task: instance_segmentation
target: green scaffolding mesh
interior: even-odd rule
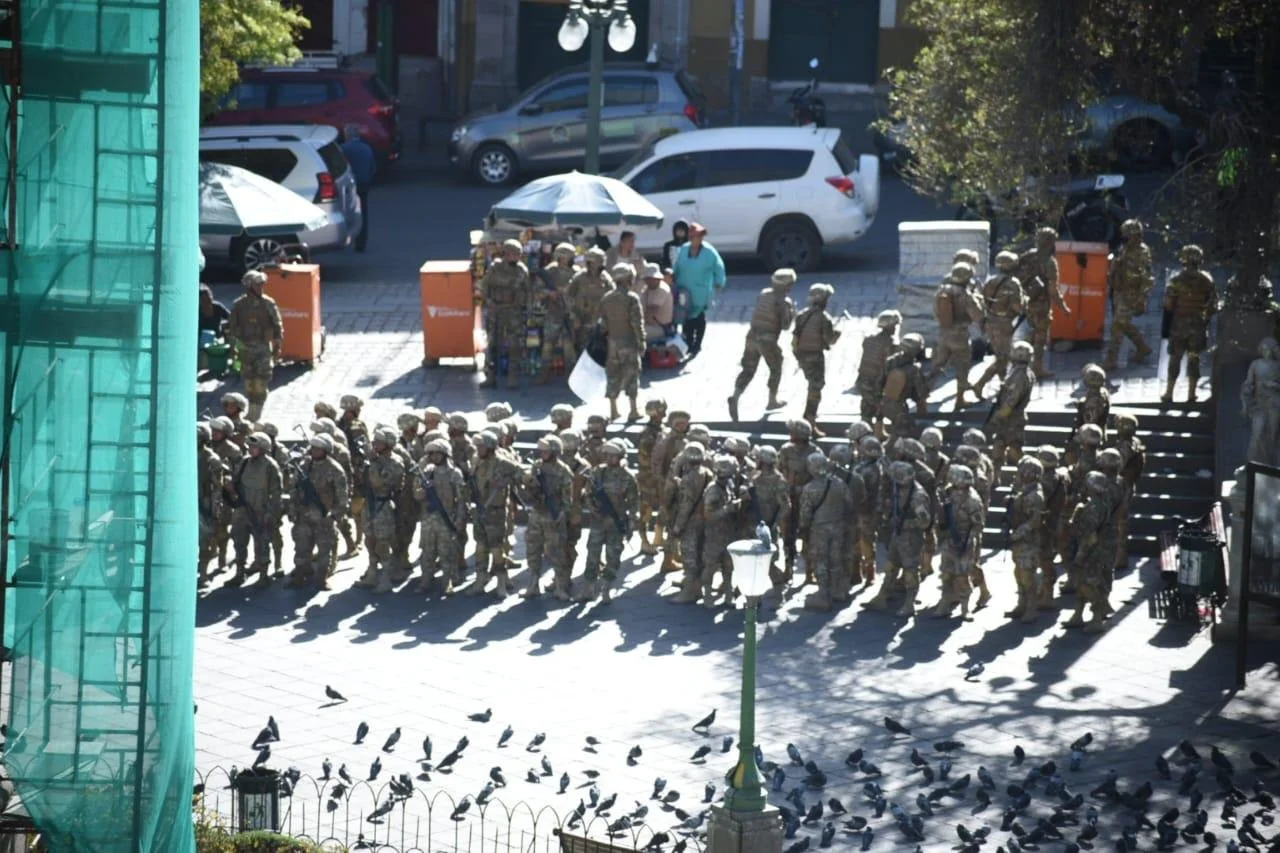
[[[194,567],[197,529],[194,483],[195,353],[197,251],[196,168],[199,55],[197,0],[18,0],[20,27],[5,30],[20,41],[20,80],[4,80],[6,99],[21,85],[16,146],[6,138],[3,198],[6,247],[0,324],[4,377],[3,471],[4,541],[6,680],[9,728],[2,761],[24,809],[57,851],[192,851]]]

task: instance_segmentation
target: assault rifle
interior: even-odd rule
[[[548,487],[544,470],[538,470],[536,474],[534,475],[545,504],[553,519],[558,521],[562,517],[561,508],[555,500]]]
[[[630,535],[629,524],[621,518],[604,488],[602,480],[599,476],[594,476],[592,480],[594,497],[607,516],[612,519],[619,532],[625,539]]]
[[[290,465],[296,478],[295,482],[301,491],[304,503],[318,509],[322,512],[328,512],[310,477],[302,467],[300,459],[301,453],[295,453],[290,455]]]
[[[465,530],[460,532],[446,511],[433,481],[428,479],[424,470],[418,475],[425,492],[428,511],[437,515],[443,520],[454,539],[458,541],[460,545],[465,546],[466,541]]]

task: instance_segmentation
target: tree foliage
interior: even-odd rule
[[[1079,168],[1076,135],[1084,130],[1084,108],[1106,94],[1126,93],[1154,101],[1178,115],[1199,140],[1159,193],[1154,218],[1168,240],[1202,240],[1213,261],[1233,265],[1245,280],[1256,281],[1276,253],[1280,203],[1280,0],[914,0],[909,13],[929,39],[912,67],[892,72],[891,110],[905,125],[905,143],[915,156],[906,168],[907,179],[923,192],[955,204],[971,203],[992,193],[1010,193],[1006,207],[1015,218],[1034,210],[1056,217],[1046,186]],[[1201,62],[1210,44],[1220,53],[1246,59],[1231,75]]]
[[[300,58],[301,54],[295,42],[298,32],[310,26],[309,22],[299,11],[277,0],[200,0],[201,36],[201,96],[206,105],[214,103],[231,89],[239,79],[239,67],[245,63],[287,64]]]

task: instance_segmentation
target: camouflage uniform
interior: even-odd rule
[[[947,470],[950,464],[950,458],[942,449],[944,439],[941,430],[935,427],[930,427],[922,431],[920,440],[925,450],[923,462],[933,476],[933,485],[930,489],[932,515],[935,519],[940,511],[939,486],[945,483]],[[937,553],[936,529],[932,525],[926,532],[921,564],[921,578],[927,578],[933,571],[933,560]],[[917,477],[918,482],[922,481]]]
[[[1082,383],[1085,389],[1084,397],[1076,403],[1076,413],[1073,429],[1078,430],[1084,423],[1096,424],[1102,430],[1102,439],[1105,443],[1110,409],[1110,395],[1106,385],[1107,378],[1105,370],[1097,364],[1086,364],[1082,371]],[[1071,466],[1077,457],[1079,448],[1073,436],[1066,449],[1066,463]]]
[[[935,296],[934,311],[939,330],[938,342],[933,353],[931,370],[926,380],[930,384],[938,379],[949,365],[955,369],[957,386],[955,409],[959,411],[966,403],[965,397],[969,390],[969,374],[972,364],[972,350],[969,334],[969,326],[983,318],[983,310],[968,288],[975,270],[966,263],[957,263],[940,285]]]
[[[1096,425],[1086,424],[1077,429],[1074,440],[1079,447],[1079,454],[1075,462],[1068,470],[1069,486],[1065,511],[1067,519],[1088,497],[1085,485],[1088,474],[1096,470],[1096,460],[1101,441],[1101,430]],[[1065,536],[1070,531],[1064,530],[1064,540],[1059,543],[1062,551],[1063,563],[1067,570],[1067,580],[1063,592],[1074,592],[1076,587],[1076,567],[1075,550],[1078,546],[1078,541]]]
[[[780,528],[790,514],[791,502],[787,481],[777,469],[779,455],[776,448],[762,446],[755,449],[757,469],[751,481],[750,494],[752,511],[748,516],[748,528],[754,530],[757,523],[763,521],[777,542]],[[780,586],[785,581],[775,565],[771,565],[770,575],[775,587]]]
[[[226,326],[226,338],[234,346],[241,364],[240,372],[244,381],[249,404],[247,416],[250,421],[258,421],[261,417],[273,371],[274,359],[279,355],[283,340],[283,327],[280,313],[275,301],[261,292],[268,278],[260,270],[251,270],[242,276],[242,284],[248,291],[233,302]]]
[[[915,599],[920,582],[920,569],[924,552],[925,534],[933,525],[932,502],[931,491],[916,481],[916,470],[911,463],[904,461],[891,463],[888,480],[891,484],[887,512],[888,543],[886,572],[878,593],[866,606],[871,609],[884,610],[900,579],[904,588],[902,605],[898,616],[914,616]]]
[[[825,310],[830,297],[835,289],[826,284],[816,283],[809,288],[809,306],[796,316],[792,340],[792,350],[808,385],[804,418],[811,426],[815,435],[820,437],[824,434],[817,428],[817,414],[823,388],[825,384],[825,352],[839,340],[840,332],[835,329],[833,319]]]
[[[904,335],[902,350],[887,363],[886,376],[880,406],[880,415],[883,419],[890,446],[898,437],[914,437],[917,431],[915,420],[910,411],[909,404],[913,400],[916,404],[916,414],[923,414],[927,404],[928,388],[917,358],[923,351],[923,339],[917,334]]]
[[[876,568],[877,537],[881,524],[881,483],[884,467],[882,460],[883,453],[880,440],[872,434],[859,439],[858,449],[858,460],[854,468],[854,473],[862,484],[859,503],[853,508],[858,531],[856,549],[855,577],[860,576],[864,584],[868,585],[875,580]]]
[[[335,443],[328,434],[316,434],[310,440],[311,456],[303,462],[294,483],[294,493],[290,502],[295,563],[289,586],[298,586],[313,579],[320,588],[327,588],[328,578],[332,571],[336,537],[335,519],[346,513],[349,507],[349,483],[342,466],[329,455]]]
[[[349,494],[344,502],[344,511],[335,521],[338,530],[344,539],[347,551],[342,555],[342,559],[346,559],[354,555],[360,548],[360,542],[353,538],[352,529],[353,520],[351,507],[355,504],[354,497],[357,493],[351,455],[346,442],[345,435],[337,428],[334,419],[327,417],[318,417],[310,426],[312,433],[328,435],[333,441],[330,454],[343,470]],[[337,557],[336,548],[332,556],[336,565],[330,567],[330,575],[336,566]],[[358,531],[362,531],[363,522],[354,526]]]
[[[572,245],[563,242],[555,248],[555,263],[538,271],[544,287],[535,293],[535,300],[541,304],[543,315],[541,370],[536,380],[537,384],[545,384],[552,366],[558,362],[561,368],[570,367],[576,362],[576,350],[574,344],[568,299],[569,284],[579,270],[573,263],[576,252]]]
[[[1071,536],[1078,544],[1074,560],[1077,583],[1077,604],[1072,616],[1065,624],[1066,628],[1084,626],[1083,611],[1086,604],[1092,605],[1092,618],[1085,630],[1091,633],[1099,633],[1105,628],[1104,621],[1111,611],[1106,598],[1112,574],[1116,542],[1112,518],[1115,509],[1111,501],[1106,475],[1099,471],[1091,471],[1086,478],[1086,499],[1073,510],[1068,526]]]
[[[982,288],[985,312],[983,327],[995,359],[985,370],[974,386],[975,394],[981,399],[984,386],[993,378],[1002,378],[1007,372],[1009,353],[1017,320],[1026,310],[1026,301],[1021,282],[1014,273],[1018,267],[1018,256],[1011,252],[1003,251],[996,256],[996,265],[999,272],[987,279]]]
[[[1186,354],[1189,385],[1188,402],[1196,402],[1197,384],[1200,377],[1200,356],[1207,345],[1208,325],[1211,318],[1217,311],[1217,295],[1212,277],[1201,268],[1203,253],[1199,246],[1187,245],[1179,252],[1179,259],[1184,267],[1171,277],[1163,299],[1164,310],[1172,315],[1169,339],[1169,358],[1166,390],[1160,399],[1166,403],[1171,402],[1173,393],[1181,368],[1182,357]]]
[[[732,601],[732,563],[727,551],[728,544],[739,537],[740,515],[744,504],[736,480],[739,469],[737,462],[729,456],[718,456],[713,463],[714,481],[707,487],[702,507],[704,529],[701,559],[703,602],[707,607],[715,606],[718,593],[712,585],[717,567],[722,571],[723,583],[719,591],[726,605]]]
[[[1036,248],[1027,252],[1020,258],[1019,277],[1027,298],[1027,318],[1032,327],[1031,343],[1033,347],[1032,368],[1037,378],[1049,378],[1054,375],[1044,367],[1044,357],[1052,323],[1052,315],[1055,308],[1069,315],[1070,311],[1062,297],[1059,287],[1059,267],[1055,255],[1057,233],[1053,228],[1043,227],[1036,231]]]
[[[881,398],[887,369],[886,365],[891,356],[897,353],[896,331],[901,322],[900,312],[890,310],[882,312],[877,318],[878,333],[864,337],[855,386],[860,396],[861,419],[873,425],[879,423]]]
[[[810,441],[812,427],[805,421],[792,420],[787,424],[791,440],[780,449],[778,457],[778,470],[789,486],[789,511],[781,528],[781,533],[785,558],[785,582],[789,582],[793,574],[797,548],[800,494],[811,477],[807,464],[808,457],[817,449]]]
[[[354,540],[357,546],[364,540],[365,505],[366,495],[363,478],[363,473],[371,453],[369,429],[360,419],[363,402],[357,395],[342,395],[339,404],[341,414],[334,423],[345,439],[345,446],[349,456],[349,471],[351,490],[351,505],[350,516],[354,523]]]
[[[1136,416],[1123,414],[1117,418],[1117,427],[1113,447],[1121,454],[1121,476],[1124,486],[1124,497],[1126,509],[1117,519],[1116,531],[1118,544],[1115,565],[1117,569],[1128,568],[1128,551],[1129,519],[1128,504],[1135,492],[1136,484],[1145,468],[1146,452],[1144,444],[1136,435],[1138,423]]]
[[[815,452],[805,461],[811,478],[800,494],[799,527],[806,543],[806,559],[810,570],[817,579],[818,590],[805,599],[804,608],[821,612],[828,612],[832,606],[832,594],[837,574],[842,568],[842,555],[845,544],[846,520],[850,511],[850,500],[847,485],[829,472],[827,459],[820,453]]]
[[[537,598],[541,592],[540,583],[544,556],[554,571],[553,593],[558,600],[569,601],[572,566],[567,563],[564,544],[567,538],[568,517],[572,499],[573,473],[559,458],[564,446],[559,438],[549,435],[539,439],[538,446],[542,459],[524,472],[522,484],[525,502],[529,512],[526,540],[529,579],[525,598]]]
[[[984,524],[985,512],[981,501],[972,489],[973,471],[965,465],[954,463],[948,471],[948,485],[942,501],[942,512],[936,520],[937,534],[940,545],[942,597],[934,612],[937,617],[947,617],[955,605],[960,604],[962,618],[968,619],[968,601],[971,591],[970,578],[978,556]]]
[[[523,251],[519,241],[509,240],[503,244],[504,259],[491,265],[478,285],[480,299],[485,308],[485,326],[488,342],[485,364],[486,377],[484,387],[497,387],[497,375],[506,359],[505,370],[508,389],[518,387],[520,367],[526,345],[527,323],[533,289],[527,268],[519,258]]]
[[[567,536],[565,545],[567,554],[566,563],[571,567],[577,564],[578,548],[584,528],[588,525],[590,508],[587,504],[585,493],[588,478],[592,468],[580,453],[582,442],[582,435],[576,429],[567,429],[558,434],[564,447],[560,459],[570,470],[573,476],[572,483],[570,507],[568,511]],[[584,568],[589,571],[599,568],[588,563]]]
[[[607,292],[614,287],[609,273],[604,270],[606,253],[598,248],[591,248],[585,254],[585,267],[571,278],[567,291],[567,297],[575,345],[578,352],[585,351],[595,320],[599,312],[599,303]]]
[[[1026,455],[1018,463],[1018,483],[1010,497],[1006,526],[1009,532],[1009,545],[1017,590],[1017,605],[1004,615],[1009,618],[1019,618],[1024,623],[1035,622],[1037,606],[1036,570],[1040,563],[1045,507],[1045,499],[1040,482],[1044,474],[1044,466],[1035,458]]]
[[[586,584],[578,597],[578,601],[593,601],[598,593],[605,604],[611,600],[611,588],[616,580],[622,552],[636,523],[640,504],[638,484],[635,477],[625,466],[626,447],[620,439],[607,443],[604,452],[605,462],[593,471],[585,489],[591,523],[587,544],[587,563]],[[603,584],[597,585],[598,569],[602,549],[604,553]]]
[[[446,440],[434,439],[424,447],[424,464],[420,472],[413,473],[411,493],[421,516],[421,578],[417,586],[418,591],[428,591],[438,571],[443,575],[444,593],[450,594],[457,578],[455,568],[460,561],[465,544],[469,506],[469,496],[462,473],[450,462],[450,448]],[[476,581],[471,588],[475,592],[483,591],[488,574],[477,561]],[[506,596],[505,585],[499,582],[498,597]]]
[[[278,526],[281,508],[282,476],[278,465],[270,454],[271,442],[269,436],[261,432],[250,435],[248,443],[249,449],[233,471],[229,487],[235,498],[231,526],[236,558],[236,575],[227,582],[231,586],[237,586],[244,581],[246,572],[260,572],[259,585],[265,585],[269,580],[271,531]],[[254,556],[246,570],[250,540],[253,546]]]
[[[673,411],[668,416],[669,431],[655,444],[651,469],[656,480],[659,494],[658,517],[655,533],[655,543],[665,546],[661,571],[666,573],[680,570],[681,566],[678,537],[664,539],[663,532],[669,530],[674,520],[678,499],[676,476],[676,460],[685,448],[690,421],[689,412]]]
[[[991,417],[986,427],[992,442],[992,459],[996,469],[994,475],[997,479],[1001,476],[1000,471],[1005,464],[1017,462],[1021,458],[1026,426],[1026,410],[1036,383],[1035,375],[1029,365],[1033,355],[1032,346],[1020,340],[1011,347],[1011,365],[993,403]]]
[[[508,509],[513,491],[524,475],[523,466],[507,456],[499,453],[497,438],[491,432],[481,432],[475,438],[476,454],[474,464],[470,472],[458,471],[468,486],[466,494],[472,506],[468,512],[473,521],[476,579],[469,591],[475,593],[482,592],[491,574],[497,579],[497,595],[502,598],[511,590],[507,567],[500,562],[499,555],[509,531],[510,520]]]
[[[397,504],[396,561],[403,571],[410,567],[409,552],[422,515],[422,507],[411,485],[403,491]],[[425,454],[425,443],[418,433],[419,419],[415,413],[403,413],[397,417],[397,425],[401,431],[398,439],[397,448],[408,472],[420,464]]]
[[[202,587],[207,581],[208,563],[217,555],[215,527],[220,516],[224,514],[222,507],[224,501],[223,488],[230,470],[219,455],[209,445],[212,433],[207,423],[199,423],[198,428],[198,457],[197,461],[199,532],[198,582]]]
[[[735,382],[734,391],[728,401],[730,416],[735,422],[738,418],[738,400],[756,374],[761,358],[765,361],[769,372],[768,385],[769,398],[766,408],[771,410],[784,407],[785,403],[778,400],[777,395],[782,376],[783,356],[778,340],[782,332],[790,329],[795,316],[795,305],[788,295],[797,278],[795,270],[784,268],[773,271],[770,287],[760,290],[747,333],[741,363],[741,370]]]
[[[364,487],[364,524],[369,561],[367,572],[355,585],[363,587],[371,587],[378,593],[390,591],[393,585],[391,573],[395,567],[396,503],[405,483],[406,469],[400,457],[394,451],[397,435],[388,428],[379,428],[374,438],[373,452],[365,463],[361,476]]]
[[[1118,366],[1118,358],[1123,338],[1127,336],[1137,349],[1133,359],[1134,363],[1143,364],[1153,352],[1132,320],[1133,316],[1145,313],[1149,295],[1154,286],[1151,249],[1142,241],[1143,226],[1137,219],[1130,219],[1121,224],[1121,233],[1127,240],[1118,253],[1110,256],[1109,281],[1111,291],[1112,321],[1103,368],[1112,371]]]
[[[1039,560],[1040,576],[1038,580],[1037,610],[1052,610],[1056,581],[1055,559],[1061,548],[1065,523],[1069,509],[1070,478],[1066,470],[1059,466],[1060,457],[1057,448],[1046,444],[1037,449],[1037,458],[1042,464],[1041,490],[1045,507],[1042,519]]]
[[[657,398],[646,401],[645,411],[649,418],[639,438],[637,445],[638,466],[637,477],[640,504],[638,525],[642,546],[642,553],[655,556],[662,543],[659,537],[661,530],[661,520],[657,522],[652,543],[649,538],[648,526],[654,511],[660,507],[662,478],[655,474],[653,467],[654,452],[665,435],[664,421],[667,407],[662,399]]]
[[[703,570],[703,547],[705,539],[706,499],[707,493],[715,479],[712,470],[704,464],[704,453],[702,444],[692,443],[684,447],[683,454],[686,469],[680,477],[677,491],[679,502],[671,528],[672,534],[680,540],[683,560],[684,577],[680,593],[676,599],[677,603],[693,603],[702,596],[704,583],[710,583]]]
[[[598,315],[607,337],[608,354],[606,365],[606,395],[610,400],[611,418],[618,418],[617,395],[624,392],[630,401],[629,421],[640,419],[636,401],[642,357],[645,350],[645,340],[642,308],[638,296],[626,286],[624,277],[619,276],[620,284],[603,296],[599,304]],[[619,264],[614,274],[622,273],[629,265]]]
[[[227,479],[223,486],[238,467],[244,451],[231,438],[235,427],[227,417],[216,417],[210,421],[211,435],[210,447],[227,469]],[[213,543],[217,558],[217,565],[220,570],[227,567],[227,548],[230,542],[230,528],[232,520],[232,509],[228,494],[224,488],[222,499],[215,503],[213,509]]]

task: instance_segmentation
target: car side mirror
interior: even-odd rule
[[[522,107],[519,111],[519,115],[530,116],[535,116],[543,114],[543,107],[537,103],[531,103]]]

